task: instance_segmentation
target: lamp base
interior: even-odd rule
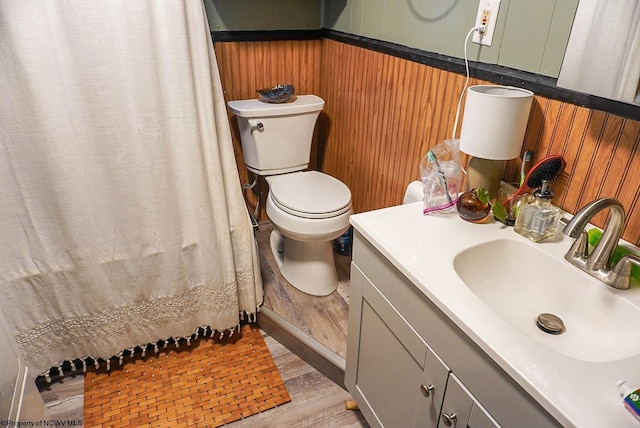
[[[506,161],[502,160],[492,160],[474,157],[471,157],[468,166],[467,186],[468,190],[475,188],[482,188],[489,191],[491,200],[495,200],[497,196]]]

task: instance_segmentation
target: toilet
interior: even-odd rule
[[[338,284],[332,242],[349,228],[349,217],[353,213],[350,188],[336,178],[318,171],[308,170],[313,133],[317,119],[324,106],[324,99],[314,95],[299,95],[293,101],[279,104],[263,102],[257,99],[229,101],[228,107],[238,120],[245,166],[250,171],[264,178],[270,186],[265,209],[274,229],[270,236],[271,250],[282,275],[294,287],[310,295],[325,296],[335,291]]]

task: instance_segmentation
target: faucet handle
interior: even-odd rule
[[[583,231],[578,238],[574,242],[564,258],[570,257],[574,259],[585,259],[589,256],[588,241],[588,235],[586,231]]]
[[[589,253],[588,242],[588,235],[587,230],[583,229],[580,235],[576,240],[568,252],[565,258],[570,257],[574,259],[583,259],[587,258]],[[570,220],[562,216],[559,221],[562,226],[566,227]]]
[[[625,255],[617,262],[612,271],[613,277],[613,282],[612,287],[619,289],[627,289],[630,287],[631,269],[632,265],[640,266],[640,257],[632,254],[627,254],[629,255]]]

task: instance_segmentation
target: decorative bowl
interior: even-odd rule
[[[273,103],[283,103],[289,101],[295,94],[295,87],[290,84],[279,84],[269,88],[264,88],[257,91],[260,100],[264,102]]]

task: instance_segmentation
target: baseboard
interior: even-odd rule
[[[262,306],[258,316],[258,324],[260,328],[288,349],[342,388],[346,390],[344,383],[344,378],[346,363],[344,359],[273,311],[269,308]]]

